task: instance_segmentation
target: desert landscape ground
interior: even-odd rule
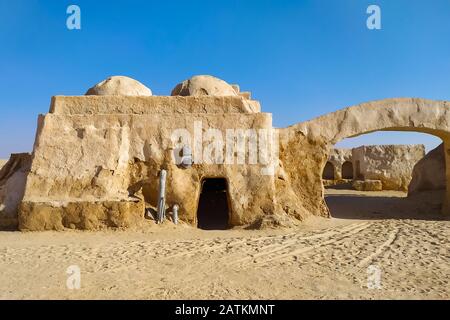
[[[153,225],[146,229],[137,230],[92,232],[86,231],[46,232],[0,232],[0,299],[256,299],[450,299],[450,221],[439,214],[412,214],[422,201],[408,199],[403,192],[363,192],[329,189],[327,193],[327,203],[332,212],[333,219],[313,217],[295,228],[256,230],[235,229],[223,231],[202,231],[186,225],[175,226],[169,222],[162,226]],[[81,270],[81,289],[68,290],[66,268],[77,264]],[[381,271],[381,289],[367,289],[368,265],[378,266]]]

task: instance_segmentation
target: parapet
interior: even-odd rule
[[[189,114],[196,113],[202,114],[207,113],[217,114],[230,113],[243,113],[248,114],[259,113],[261,110],[259,102],[254,100],[249,100],[241,96],[134,96],[54,96],[52,99],[49,112],[53,114],[66,115],[119,114],[181,114],[185,113]]]

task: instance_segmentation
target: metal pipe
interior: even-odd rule
[[[178,223],[178,213],[179,207],[176,203],[173,207],[173,221],[176,226]]]
[[[159,190],[159,194],[157,212],[157,218],[159,223],[163,222],[165,218],[165,199],[166,181],[167,171],[165,170],[161,170],[160,175]]]

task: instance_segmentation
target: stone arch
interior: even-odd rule
[[[293,191],[297,194],[299,199],[305,199],[305,209],[316,214],[328,216],[329,212],[324,200],[324,192],[321,176],[322,172],[311,173],[312,168],[323,168],[328,158],[329,148],[344,139],[378,131],[409,131],[427,133],[440,138],[444,141],[446,170],[446,193],[443,208],[443,213],[450,214],[450,101],[442,101],[414,98],[396,98],[376,101],[361,104],[336,111],[305,122],[299,123],[280,130],[280,144],[281,150],[292,150],[296,149],[299,154],[314,154],[314,156],[291,156],[294,152],[290,151],[288,155],[281,152],[280,156],[285,170],[297,170],[297,177],[303,175],[307,179],[294,179],[291,183]],[[298,168],[304,166],[304,172],[298,172]]]
[[[325,180],[335,180],[335,166],[329,160],[325,165],[322,175],[322,178]]]
[[[353,166],[352,162],[348,161],[345,161],[342,165],[342,178],[345,179],[354,179]]]

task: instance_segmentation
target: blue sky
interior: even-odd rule
[[[37,115],[48,111],[51,95],[81,95],[92,85],[111,75],[127,75],[144,83],[157,95],[168,95],[176,83],[197,74],[212,74],[253,93],[253,97],[260,100],[264,111],[273,113],[275,125],[279,128],[348,106],[372,100],[393,97],[419,97],[450,100],[450,0],[414,1],[399,0],[379,1],[352,0],[278,1],[251,0],[231,1],[152,1],[122,0],[108,1],[0,0],[0,109],[0,158],[6,158],[12,152],[31,151],[35,133]],[[425,143],[430,149],[440,141],[432,136],[410,133],[376,133],[343,142],[340,146],[395,143]],[[367,30],[366,25],[366,9],[371,4],[380,5],[382,15],[382,30]],[[70,31],[66,27],[66,9],[72,3],[81,7],[82,29]]]

